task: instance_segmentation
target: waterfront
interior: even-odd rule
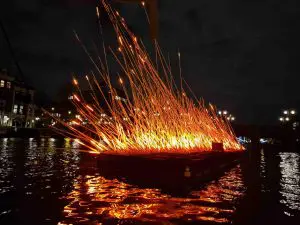
[[[251,224],[297,224],[300,218],[300,154],[296,152],[283,151],[261,150],[256,154],[251,154],[251,162],[244,162],[230,169],[220,178],[205,185],[191,188],[188,193],[169,193],[163,190],[134,185],[124,177],[118,177],[114,179],[102,176],[103,168],[97,166],[94,156],[85,157],[87,153],[81,151],[77,143],[69,139],[26,139],[2,138],[0,142],[0,224],[116,224],[188,224],[197,222],[201,224],[220,223]]]

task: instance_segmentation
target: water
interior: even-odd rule
[[[113,179],[102,176],[101,171],[106,168],[97,168],[95,157],[81,151],[77,143],[69,139],[60,140],[52,139],[6,139],[0,139],[0,225],[7,225],[11,224],[18,225],[28,224],[32,225],[53,224],[168,224],[289,224],[299,224],[300,214],[300,154],[295,152],[276,152],[263,150],[251,156],[251,163],[242,163],[229,170],[218,179],[203,186],[196,186],[183,195],[169,193],[163,190],[138,186],[127,181],[126,177],[120,177]]]

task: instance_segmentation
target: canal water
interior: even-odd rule
[[[159,188],[150,188],[130,183],[126,177],[109,178],[102,175],[102,171],[106,169],[97,164],[95,157],[83,151],[75,141],[68,139],[25,139],[5,138],[0,140],[0,225],[85,224],[233,224],[300,224],[300,154],[287,149],[277,150],[259,150],[256,154],[252,154],[249,160],[235,166],[224,173],[221,177],[204,185],[194,186],[184,193],[169,193]]]

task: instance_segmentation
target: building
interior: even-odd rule
[[[14,77],[9,75],[6,69],[0,69],[0,126],[4,126],[23,127],[29,128],[34,127],[35,121],[35,111],[34,98],[35,90],[31,87],[27,85],[23,82],[18,80]]]
[[[70,124],[79,117],[81,117],[77,110],[76,106],[72,102],[74,98],[74,94],[84,99],[85,103],[93,107],[100,107],[105,111],[98,116],[103,117],[110,118],[107,102],[103,99],[106,98],[108,101],[112,98],[110,90],[105,83],[99,83],[99,87],[94,87],[94,90],[89,89],[81,90],[80,93],[75,88],[69,92],[67,97],[59,102],[53,103],[44,109],[49,113],[40,112],[40,116],[37,118],[41,119],[35,123],[39,127],[44,127],[53,126],[58,124],[56,120],[48,115],[49,114],[54,117],[66,123]],[[116,94],[113,98],[118,101],[127,102],[126,96],[123,90],[115,88]],[[82,123],[84,124],[88,123],[87,119],[82,118]],[[99,90],[101,86],[102,94]]]

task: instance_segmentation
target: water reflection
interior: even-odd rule
[[[5,138],[0,140],[0,224],[39,224],[48,223],[56,224],[60,213],[59,198],[69,192],[72,188],[72,184],[73,180],[77,175],[79,160],[79,154],[78,149],[65,145],[65,142],[52,139],[35,139],[31,138],[26,140],[13,138]]]
[[[0,194],[3,194],[13,188],[13,183],[12,185],[11,179],[8,178],[11,177],[13,172],[14,164],[12,160],[11,161],[12,156],[12,152],[10,151],[10,147],[8,144],[8,140],[9,139],[5,138],[2,141],[1,145],[0,158],[0,166],[1,164],[0,171]]]
[[[281,185],[280,194],[282,195],[282,199],[279,201],[283,204],[288,208],[283,212],[287,215],[290,216],[294,216],[295,210],[300,210],[300,171],[299,169],[300,157],[298,153],[288,152],[284,152],[286,153],[280,153],[279,155],[281,159],[280,165],[281,173],[282,177],[280,181],[280,187]]]
[[[217,180],[209,183],[204,187],[197,186],[178,197],[176,193],[170,192],[163,192],[159,189],[151,188],[144,188],[140,185],[134,185],[123,177],[116,179],[111,179],[104,175],[104,172],[95,165],[95,156],[81,152],[79,144],[70,138],[62,140],[45,138],[39,139],[27,139],[5,138],[0,140],[0,224],[11,225],[20,224],[24,225],[63,224],[175,224],[189,224],[193,221],[201,224],[214,223],[259,224],[298,224],[300,217],[300,154],[295,152],[278,152],[262,150],[252,155],[250,162],[245,162],[229,171]],[[85,160],[90,157],[94,160]]]
[[[82,222],[89,222],[93,224],[97,222],[104,222],[118,223],[130,220],[136,223],[151,222],[161,222],[178,220],[183,221],[197,221],[230,222],[232,214],[235,210],[234,205],[236,200],[240,198],[244,190],[243,183],[241,177],[241,170],[239,166],[226,173],[220,180],[211,183],[201,190],[192,192],[185,198],[173,197],[167,194],[163,194],[159,189],[153,189],[141,188],[123,182],[116,179],[110,180],[98,175],[93,175],[79,176],[76,180],[73,190],[67,198],[72,201],[64,208],[65,218],[60,224],[79,224]]]

